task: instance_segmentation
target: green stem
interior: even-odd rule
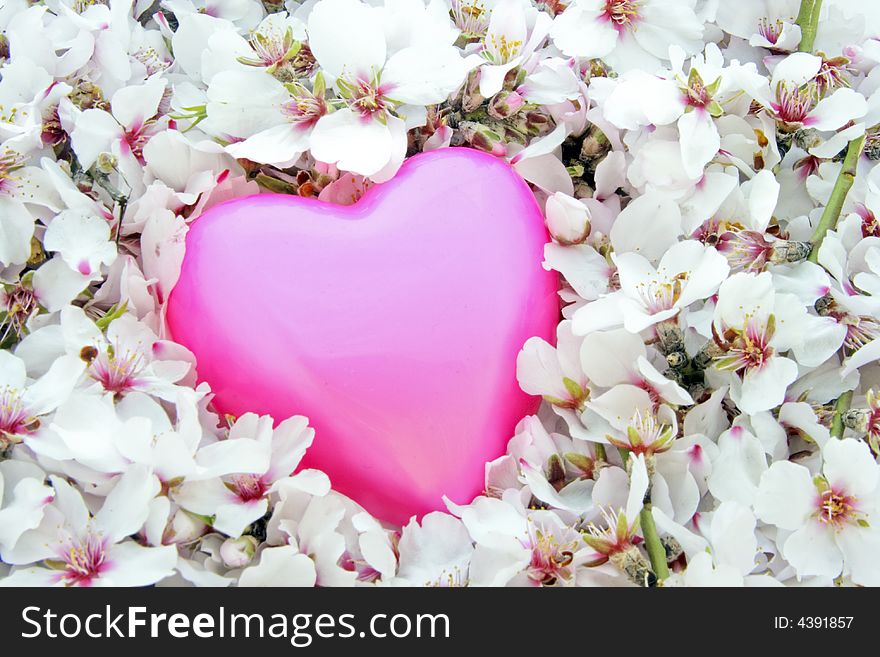
[[[669,571],[667,563],[666,551],[661,541],[653,519],[652,510],[652,505],[650,501],[646,501],[640,514],[640,524],[645,541],[645,546],[647,550],[654,573],[659,581],[666,580],[669,576]]]
[[[856,175],[858,162],[865,145],[865,135],[849,142],[844,161],[818,225],[811,239],[812,247],[808,260],[814,263],[818,262],[819,250],[827,231],[835,228],[847,195],[853,184]]]
[[[606,461],[607,463],[607,456],[604,444],[600,443],[595,443],[595,457],[597,460]]]
[[[799,12],[796,22],[801,27],[802,37],[799,46],[799,52],[805,52],[812,53],[813,47],[817,32],[820,9],[821,11],[822,0],[801,0]]]
[[[853,395],[853,391],[847,391],[839,396],[835,403],[830,432],[831,436],[835,438],[842,438],[845,428],[843,421],[843,415],[850,407]]]

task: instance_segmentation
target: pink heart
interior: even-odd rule
[[[379,518],[402,525],[410,516],[443,508],[443,494],[460,503],[468,502],[483,489],[485,463],[501,455],[519,418],[536,410],[539,400],[520,391],[515,376],[515,357],[528,337],[539,336],[552,343],[558,318],[557,278],[541,266],[547,236],[542,215],[528,186],[504,161],[472,149],[448,148],[408,159],[393,180],[369,190],[357,204],[345,207],[292,196],[266,194],[228,201],[205,212],[190,228],[181,276],[169,300],[168,323],[174,338],[195,352],[201,379],[210,383],[218,410],[238,415],[249,410],[281,419],[297,413],[308,416],[317,436],[303,464],[327,471],[336,489],[352,497]]]

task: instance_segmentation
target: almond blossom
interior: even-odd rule
[[[0,583],[5,586],[688,586],[869,586],[880,584],[875,509],[880,448],[880,91],[880,5],[871,2],[790,0],[482,0],[136,1],[10,0],[0,4]],[[507,371],[534,404],[501,434],[474,500],[435,499],[434,510],[396,525],[374,515],[321,471],[308,468],[308,449],[323,437],[300,408],[284,418],[218,409],[204,366],[170,334],[165,311],[190,248],[189,227],[221,202],[261,193],[286,194],[317,203],[350,205],[395,175],[407,157],[446,147],[475,148],[498,158],[529,185],[548,232],[536,263],[559,279],[557,331],[516,344]],[[250,324],[277,320],[275,309],[254,307],[247,297],[228,300],[228,314]],[[425,348],[454,364],[458,356],[428,335]],[[451,263],[424,261],[441,279]],[[352,428],[371,409],[353,407]],[[278,285],[254,270],[253,285]]]

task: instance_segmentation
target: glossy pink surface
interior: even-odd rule
[[[266,194],[234,200],[209,209],[191,226],[181,277],[169,300],[168,321],[174,338],[197,355],[199,378],[211,384],[218,409],[225,413],[265,412],[280,420],[297,413],[308,416],[317,433],[303,465],[327,471],[335,487],[384,520],[404,524],[410,516],[444,508],[442,495],[464,504],[483,490],[485,462],[501,456],[519,418],[536,410],[539,400],[520,391],[515,376],[516,354],[531,335],[553,342],[558,315],[555,275],[541,268],[546,235],[542,215],[528,187],[505,162],[477,151],[453,148],[426,153],[409,159],[394,179],[369,191],[356,205],[344,207],[292,196]]]

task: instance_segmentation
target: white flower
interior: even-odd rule
[[[795,21],[799,7],[799,0],[755,0],[747,3],[719,3],[715,14],[715,23],[726,32],[748,40],[751,45],[775,50],[792,51],[796,50],[801,38],[801,30]]]
[[[160,106],[166,87],[166,80],[155,75],[144,84],[125,87],[116,92],[111,99],[111,112],[93,108],[81,112],[75,119],[75,126],[71,134],[72,145],[81,166],[85,169],[92,167],[102,153],[108,153],[117,159],[119,172],[128,187],[135,188],[142,183],[143,150],[150,138],[163,127],[164,118],[159,116]]]
[[[312,131],[310,142],[311,153],[318,161],[336,164],[340,169],[361,174],[380,181],[392,176],[403,160],[406,148],[405,133],[410,120],[418,116],[418,106],[441,102],[462,83],[473,62],[467,62],[453,46],[409,46],[390,54],[384,33],[382,12],[357,0],[321,0],[311,11],[307,22],[310,48],[322,70],[333,79],[333,85],[343,102],[343,107],[320,118]]]
[[[272,429],[272,418],[268,416],[259,417],[250,412],[239,418],[231,429],[228,441],[233,441],[240,437],[251,437],[270,451],[264,468],[257,472],[240,471],[223,477],[184,482],[173,498],[185,509],[204,516],[213,517],[212,525],[215,529],[233,537],[238,537],[250,524],[263,516],[268,508],[268,495],[275,482],[290,476],[296,468],[314,436],[314,430],[308,427],[306,418],[295,416],[281,422],[276,429]]]
[[[87,362],[87,375],[93,387],[120,398],[132,391],[145,392],[173,402],[177,394],[177,384],[189,373],[194,359],[186,349],[170,341],[160,340],[150,328],[128,313],[111,320],[104,333],[79,307],[69,306],[61,311],[61,339],[53,346]]]
[[[797,362],[780,354],[791,348],[798,362],[814,367],[823,362],[841,346],[846,333],[845,328],[827,319],[808,314],[803,304],[792,294],[775,292],[771,273],[756,274],[742,272],[732,276],[721,285],[714,313],[713,330],[724,353],[715,363],[718,368],[735,374],[733,381],[738,387],[733,393],[739,407],[747,414],[772,409],[784,401],[787,386],[794,381],[798,373]]]
[[[778,124],[790,131],[805,127],[821,131],[837,130],[849,122],[865,115],[867,111],[867,104],[864,97],[851,88],[845,87],[837,88],[816,102],[816,84],[810,84],[819,73],[823,62],[822,58],[805,53],[795,53],[778,62],[773,71],[773,76],[768,84],[763,78],[761,87],[752,91],[753,95],[776,120]],[[848,139],[855,139],[859,134],[852,134]]]
[[[554,20],[551,35],[557,47],[569,56],[585,58],[601,58],[620,73],[637,68],[653,74],[669,56],[669,45],[677,44],[690,54],[697,52],[702,46],[703,25],[694,12],[694,0],[576,0]]]
[[[82,374],[84,367],[82,362],[72,356],[63,356],[54,361],[45,373],[35,381],[29,379],[24,361],[7,351],[0,351],[0,445],[5,447],[26,439],[41,430],[44,417],[51,413],[68,398]]]
[[[522,0],[501,0],[492,8],[480,55],[488,62],[480,67],[480,94],[488,99],[502,89],[505,77],[510,71],[524,63],[529,56],[537,49],[548,35],[552,21],[548,14],[538,11],[529,3]]]
[[[236,138],[225,149],[232,157],[249,159],[256,162],[288,166],[294,163],[309,146],[311,129],[327,111],[323,87],[316,94],[300,82],[291,82],[286,86],[276,79],[257,70],[230,69],[220,72],[212,78],[207,95],[205,130],[214,132],[225,138]]]
[[[730,271],[726,259],[713,248],[688,240],[673,245],[663,256],[655,269],[646,257],[634,252],[622,253],[613,255],[620,279],[620,289],[585,305],[575,311],[572,320],[573,331],[580,336],[594,331],[622,326],[634,334],[660,322],[674,318],[684,308],[713,294]]]
[[[44,516],[38,527],[23,533],[13,548],[2,555],[5,562],[21,566],[43,562],[47,565],[15,568],[10,576],[0,581],[1,586],[143,586],[155,583],[172,573],[177,560],[176,550],[173,546],[145,547],[127,538],[139,530],[146,519],[149,501],[159,492],[159,481],[145,468],[134,467],[120,477],[96,514],[90,513],[79,492],[60,477],[50,477],[55,493],[54,501],[44,509]]]
[[[89,276],[98,271],[102,265],[111,265],[117,256],[116,246],[110,239],[110,226],[102,218],[70,210],[66,210],[57,215],[49,225],[44,236],[43,245],[48,250],[58,252],[67,265],[84,276]]]
[[[792,533],[779,542],[784,557],[794,568],[799,578],[814,575],[831,577],[849,576],[854,583],[867,586],[877,586],[880,580],[875,564],[880,538],[876,523],[880,469],[866,444],[852,439],[831,439],[822,450],[823,463],[822,474],[813,478],[808,468],[786,461],[773,463],[762,477],[755,503],[755,512],[761,520]]]

